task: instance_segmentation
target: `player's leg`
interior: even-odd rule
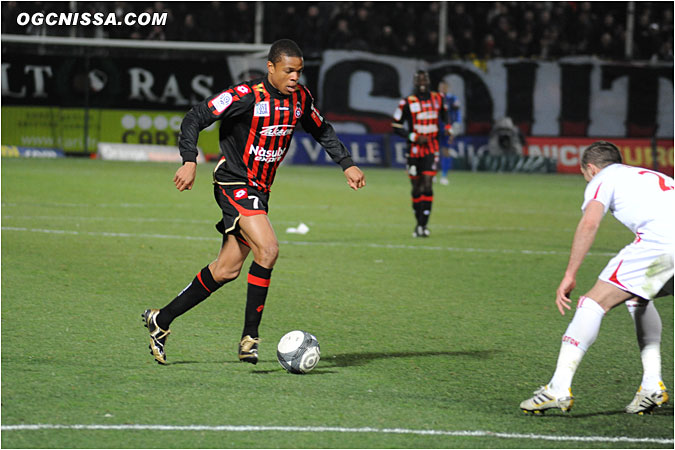
[[[420,175],[421,171],[419,163],[421,158],[416,158],[408,157],[407,160],[406,170],[411,184],[411,202],[415,220],[415,227],[413,233],[413,237],[419,237],[423,236],[423,230],[420,224],[422,210],[421,207],[421,198],[422,194],[421,183],[421,177]]]
[[[425,238],[431,234],[427,228],[430,217],[433,201],[433,178],[436,172],[434,171],[425,171],[421,177],[420,189],[422,193],[420,199],[420,214],[419,223],[422,227]]]
[[[433,177],[437,174],[439,159],[439,152],[434,152],[436,153],[429,154],[422,159],[421,188],[422,193],[420,202],[421,206],[420,223],[419,223],[422,227],[424,236],[426,237],[430,235],[427,225],[429,221],[433,202]]]
[[[449,185],[448,175],[450,168],[451,170],[451,165],[452,161],[450,155],[449,148],[445,147],[441,147],[441,174],[440,183],[443,185]]]
[[[241,217],[239,224],[242,235],[249,245],[254,255],[254,259],[249,269],[247,295],[244,326],[242,333],[242,339],[240,343],[239,356],[240,360],[254,364],[258,362],[259,325],[260,325],[270,283],[272,271],[278,255],[278,242],[272,226],[266,214]]]
[[[653,302],[636,297],[625,303],[634,322],[643,369],[643,375],[640,386],[632,401],[626,408],[626,412],[636,414],[650,413],[653,409],[666,403],[669,399],[667,391],[661,377],[661,360],[660,349],[662,326],[661,318]]]
[[[224,235],[223,244],[215,261],[201,269],[190,283],[168,304],[160,309],[148,309],[143,314],[144,322],[150,333],[150,350],[158,363],[165,364],[166,358],[164,347],[167,338],[170,333],[170,325],[173,320],[196,306],[225,284],[237,278],[243,263],[249,251],[248,247],[239,242],[233,235]]]
[[[574,316],[563,336],[555,372],[549,383],[538,390],[533,397],[521,403],[520,407],[525,412],[539,413],[552,408],[557,408],[567,412],[572,407],[574,400],[571,390],[572,379],[586,352],[597,338],[604,315],[607,311],[633,297],[634,295],[602,280],[598,280],[592,289],[584,296],[580,297]]]

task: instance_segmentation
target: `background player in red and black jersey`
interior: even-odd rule
[[[430,79],[427,72],[420,70],[414,76],[414,94],[402,99],[394,113],[392,126],[395,133],[407,139],[409,144],[406,169],[412,185],[412,204],[416,220],[416,225],[413,233],[413,237],[426,237],[430,234],[427,228],[433,201],[432,181],[437,172],[439,157],[439,119],[443,119],[444,123],[449,124],[447,111],[442,97],[439,93],[430,91]],[[451,134],[451,125],[446,125],[443,130],[445,134]]]
[[[222,157],[214,172],[214,194],[224,217],[215,227],[223,234],[222,246],[216,260],[202,269],[188,286],[172,301],[161,310],[147,309],[142,316],[150,332],[150,350],[160,364],[166,364],[164,345],[169,332],[169,325],[177,317],[195,306],[225,284],[237,278],[248,255],[252,250],[254,258],[249,270],[245,321],[239,348],[239,360],[255,364],[258,360],[259,327],[273,268],[278,256],[278,241],[267,215],[269,194],[278,167],[286,155],[295,129],[299,124],[323,146],[334,161],[342,167],[349,186],[355,190],[365,186],[365,176],[354,163],[347,149],[338,139],[331,125],[325,121],[315,106],[309,90],[298,82],[304,66],[302,52],[294,41],[282,38],[271,46],[268,57],[266,77],[238,84],[194,106],[186,115],[181,125],[179,148],[184,163],[174,175],[175,187],[181,191],[192,189],[196,174],[197,141],[200,131],[220,119],[220,146]]]

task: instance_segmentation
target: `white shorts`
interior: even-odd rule
[[[674,271],[673,249],[667,247],[650,245],[641,241],[631,243],[622,249],[615,257],[611,259],[598,278],[644,299],[654,299],[668,282],[672,283]]]

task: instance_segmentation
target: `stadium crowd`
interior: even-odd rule
[[[625,58],[626,21],[628,2],[448,2],[448,33],[445,38],[445,54],[438,56],[440,2],[264,2],[263,42],[269,42],[285,37],[295,40],[310,57],[326,49],[360,50],[407,56],[483,59],[498,57],[521,57],[547,59],[575,55],[594,55],[603,59],[620,60]],[[18,25],[16,19],[19,12],[69,12],[72,4],[81,12],[115,12],[119,18],[129,12],[139,13],[168,12],[167,26],[141,26],[77,27],[76,36],[162,40],[254,43],[255,17],[255,2],[117,2],[2,2],[2,33],[71,36],[71,27]],[[635,2],[633,60],[673,61],[673,2]]]

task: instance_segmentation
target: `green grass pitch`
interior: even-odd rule
[[[581,176],[452,172],[449,186],[435,185],[430,239],[414,239],[409,183],[403,170],[366,169],[368,186],[360,192],[350,191],[338,167],[281,167],[272,191],[270,216],[281,245],[261,328],[260,364],[253,366],[237,362],[236,350],[243,323],[247,262],[241,277],[174,322],[167,345],[168,367],[153,362],[140,315],[145,308],[165,306],[216,254],[220,240],[214,226],[220,214],[212,195],[211,164],[200,165],[194,190],[180,193],[172,185],[176,164],[59,160],[2,159],[2,448],[673,448],[673,403],[644,418],[622,413],[639,385],[642,370],[632,322],[623,305],[606,315],[600,335],[579,368],[574,382],[575,406],[569,414],[550,412],[543,417],[525,416],[517,406],[552,375],[562,334],[573,314],[561,317],[554,306],[554,293],[565,267],[585,185]],[[285,373],[276,360],[276,343],[284,333],[299,328],[317,335],[323,357],[313,372],[302,376]],[[590,287],[607,260],[633,237],[609,214],[578,277],[577,297]],[[663,319],[663,379],[673,389],[673,298],[662,298],[656,303]],[[311,229],[307,235],[286,234],[285,230],[303,221]]]

